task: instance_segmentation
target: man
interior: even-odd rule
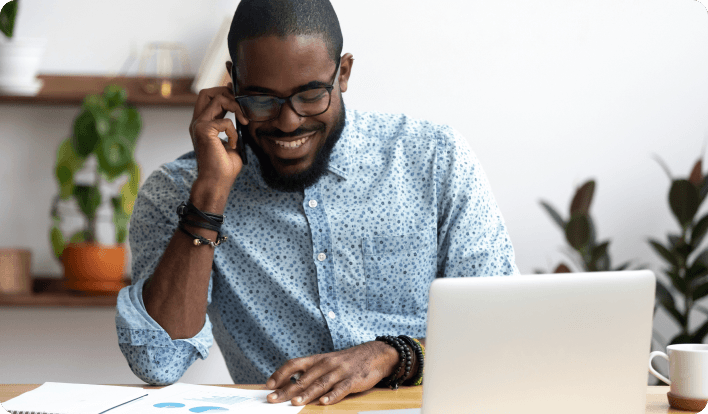
[[[267,383],[270,402],[334,404],[350,393],[364,391],[394,373],[399,363],[399,351],[385,342],[373,340],[378,335],[406,335],[421,339],[425,337],[428,287],[435,277],[486,276],[517,273],[512,246],[483,172],[461,137],[451,128],[405,117],[347,110],[342,100],[354,64],[352,54],[341,55],[342,38],[336,14],[327,0],[242,0],[236,11],[229,36],[231,86],[200,91],[190,129],[195,151],[155,170],[141,189],[131,221],[130,241],[133,254],[133,285],[120,291],[116,321],[120,346],[134,373],[149,384],[175,383],[196,358],[205,358],[215,337],[235,383]],[[195,212],[180,225],[176,207],[187,199],[199,211],[224,218],[222,226]],[[224,115],[233,111],[246,145],[240,147],[236,125]],[[408,379],[416,372],[419,361],[415,358]],[[228,143],[217,136],[225,131]]]

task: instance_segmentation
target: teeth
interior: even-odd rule
[[[307,137],[296,141],[290,142],[279,141],[275,141],[277,144],[284,148],[297,148],[304,144],[311,137]]]

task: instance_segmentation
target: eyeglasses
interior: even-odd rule
[[[283,104],[288,102],[296,114],[303,117],[310,117],[319,115],[327,111],[331,102],[331,92],[338,76],[341,60],[338,60],[334,77],[330,85],[316,87],[297,92],[285,98],[281,98],[270,95],[241,95],[234,98],[238,103],[244,115],[251,121],[263,122],[278,118]],[[233,66],[232,69],[232,79],[234,79],[233,74]],[[234,95],[236,94],[234,84]]]

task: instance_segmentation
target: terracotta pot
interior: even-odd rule
[[[65,283],[68,289],[87,292],[118,292],[124,285],[124,273],[125,249],[123,245],[110,246],[87,243],[69,244],[62,253],[62,260],[64,265]]]
[[[6,249],[0,249],[0,293],[5,294],[32,294],[32,283],[30,270],[31,264],[31,251],[22,249]]]

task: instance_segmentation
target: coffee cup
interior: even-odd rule
[[[678,397],[690,399],[699,399],[704,400],[708,399],[708,345],[702,344],[676,344],[667,346],[667,353],[659,351],[650,352],[649,361],[649,372],[659,379],[670,385],[670,394]],[[666,378],[652,367],[652,360],[657,356],[666,359],[669,364],[669,378]]]

